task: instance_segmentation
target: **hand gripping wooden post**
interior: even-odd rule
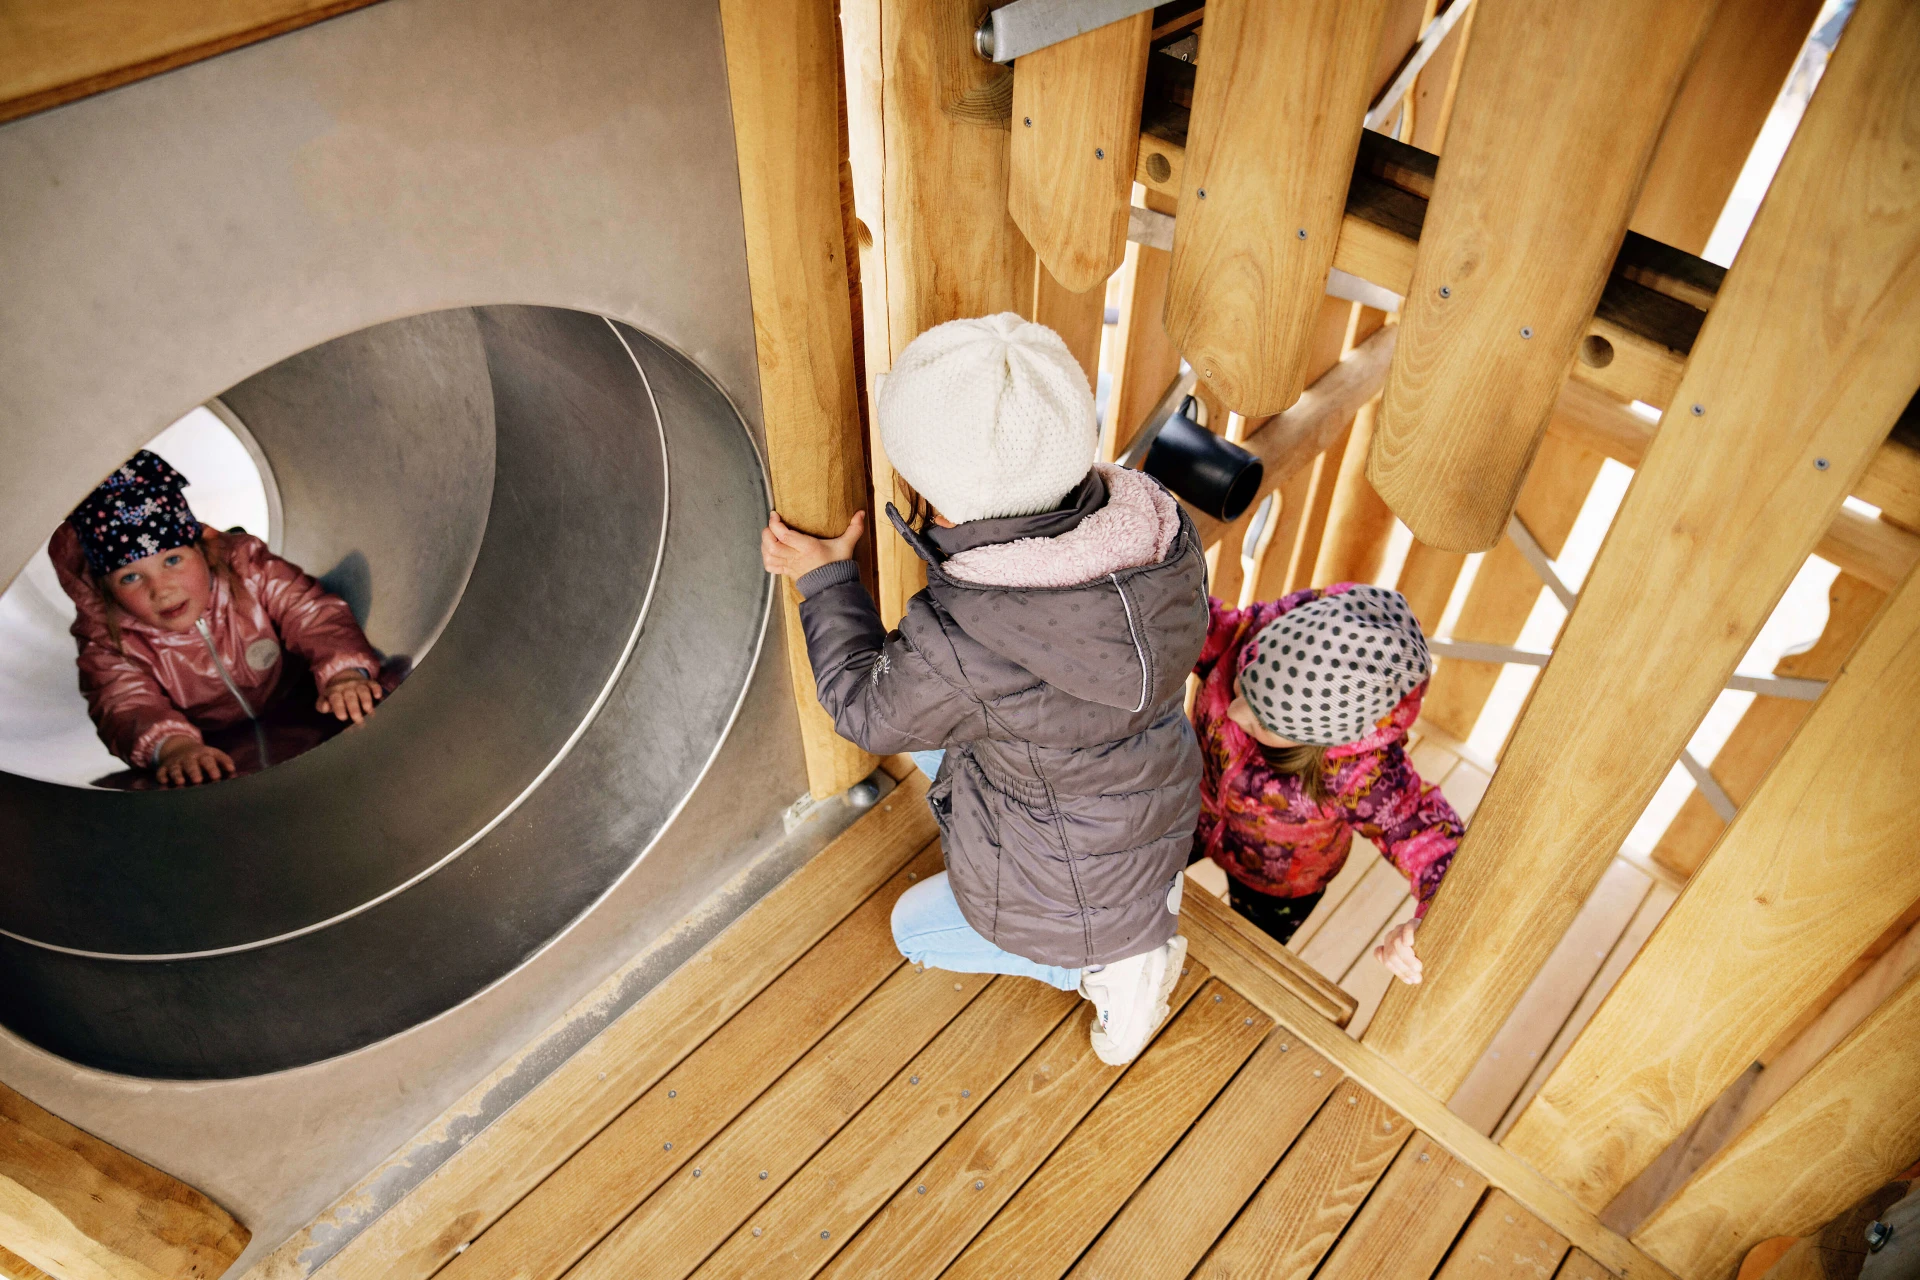
[[[838,66],[832,8],[822,0],[725,0],[722,12],[740,178],[768,460],[775,507],[794,526],[819,535],[836,535],[867,502],[867,466],[862,445],[839,180]],[[822,798],[838,794],[871,772],[877,759],[839,736],[819,701],[799,622],[797,594],[783,581],[780,589],[790,671],[800,718],[811,795]]]
[[[1386,0],[1296,0],[1282,5],[1256,0],[1214,0],[1209,5],[1180,189],[1179,216],[1167,305],[1167,330],[1205,384],[1231,409],[1251,418],[1287,410],[1305,386],[1312,333],[1340,232],[1348,180],[1357,150]]]
[[[1915,389],[1912,352],[1920,347],[1920,136],[1905,125],[1920,108],[1920,10],[1900,0],[1862,0],[1699,337],[1676,398],[1654,440],[1422,933],[1426,982],[1391,990],[1365,1038],[1442,1097],[1456,1088],[1524,991]]]
[[[1376,422],[1368,472],[1376,488],[1419,540],[1444,550],[1481,551],[1499,541],[1573,356],[1599,301],[1664,120],[1714,5],[1714,0],[1626,0],[1604,5],[1563,4],[1556,0],[1483,0],[1477,8],[1440,172],[1425,223],[1401,325],[1404,332]]]

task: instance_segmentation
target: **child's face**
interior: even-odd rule
[[[1292,740],[1273,733],[1259,724],[1244,696],[1236,696],[1228,708],[1228,717],[1253,739],[1269,747],[1282,748],[1300,745]]]
[[[191,630],[206,610],[211,589],[208,564],[200,548],[189,546],[170,549],[127,564],[107,575],[107,583],[116,604],[131,618],[163,631],[180,632]]]

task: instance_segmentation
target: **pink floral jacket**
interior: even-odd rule
[[[1191,714],[1203,756],[1202,809],[1197,836],[1198,847],[1245,887],[1274,896],[1299,897],[1323,890],[1344,866],[1355,830],[1370,840],[1409,880],[1423,916],[1447,870],[1465,828],[1436,786],[1423,784],[1402,750],[1407,731],[1418,716],[1426,685],[1413,690],[1365,739],[1327,752],[1329,800],[1318,804],[1307,797],[1297,777],[1273,773],[1255,741],[1228,718],[1238,674],[1246,660],[1249,640],[1282,613],[1321,596],[1350,590],[1346,583],[1308,590],[1233,610],[1210,598],[1208,639],[1194,671],[1203,681]]]

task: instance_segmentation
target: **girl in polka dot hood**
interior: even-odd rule
[[[1464,826],[1437,788],[1423,783],[1404,755],[1405,734],[1418,715],[1431,664],[1424,638],[1400,594],[1365,585],[1338,584],[1232,610],[1211,597],[1208,638],[1194,672],[1203,682],[1191,714],[1203,757],[1202,809],[1195,854],[1212,858],[1227,873],[1234,907],[1280,941],[1286,942],[1345,863],[1354,832],[1367,837],[1408,878],[1418,905],[1414,921],[1395,929],[1375,954],[1404,980],[1420,980],[1411,936],[1449,867]]]

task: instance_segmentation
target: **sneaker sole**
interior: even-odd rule
[[[1188,940],[1177,934],[1171,941],[1167,966],[1156,995],[1156,1013],[1152,1027],[1143,1038],[1138,1049],[1131,1053],[1123,1053],[1096,1021],[1090,1027],[1090,1042],[1098,1058],[1107,1065],[1124,1066],[1142,1053],[1170,1016],[1170,997],[1183,974]]]

